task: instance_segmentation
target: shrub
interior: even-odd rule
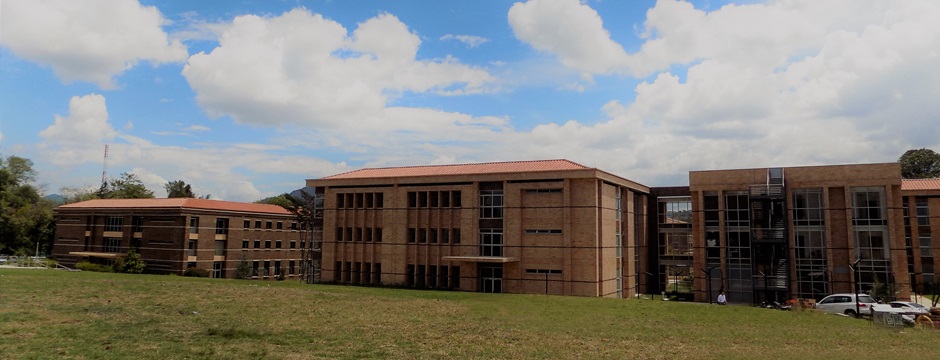
[[[237,265],[235,271],[235,278],[240,279],[250,279],[252,275],[251,274],[251,267],[245,255],[243,255],[241,261]]]
[[[146,265],[139,254],[131,248],[127,253],[125,257],[117,259],[112,265],[114,272],[138,274],[142,273]]]
[[[91,263],[86,261],[83,261],[76,264],[74,268],[85,271],[104,272],[113,272],[112,266]]]
[[[192,277],[209,277],[209,271],[204,269],[194,268],[188,268],[184,271],[183,276]]]

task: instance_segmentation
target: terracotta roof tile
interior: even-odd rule
[[[902,191],[909,190],[940,190],[940,178],[933,178],[931,179],[902,179],[901,189]]]
[[[500,162],[446,165],[418,166],[379,168],[367,168],[325,177],[321,179],[346,179],[400,177],[422,176],[457,175],[471,175],[505,173],[576,170],[590,169],[586,166],[567,160],[560,159],[556,160],[517,161],[509,162]]]
[[[59,206],[63,209],[109,208],[181,208],[249,212],[291,215],[287,210],[277,205],[248,203],[204,199],[188,198],[153,198],[151,199],[96,199]]]

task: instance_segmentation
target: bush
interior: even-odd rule
[[[86,261],[83,261],[76,264],[74,268],[85,271],[104,272],[113,272],[112,266],[91,263]]]
[[[209,271],[204,269],[194,268],[188,268],[184,271],[183,276],[192,277],[209,277]]]
[[[251,266],[248,261],[244,254],[241,260],[237,265],[235,271],[235,278],[240,279],[250,279],[252,275],[251,272]]]
[[[146,265],[139,254],[131,248],[127,253],[125,257],[116,259],[116,260],[112,265],[113,272],[138,274],[142,273]]]

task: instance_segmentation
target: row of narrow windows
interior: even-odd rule
[[[337,227],[335,234],[335,241],[340,242],[346,241],[347,242],[382,242],[383,236],[382,228],[378,227]]]
[[[407,241],[409,243],[430,243],[434,244],[438,243],[447,244],[460,244],[461,240],[461,233],[459,228],[450,229],[446,228],[437,229],[437,228],[426,229],[422,228],[418,229],[414,228],[408,228]]]
[[[379,209],[384,208],[384,193],[378,192],[371,192],[369,193],[340,193],[336,194],[336,209]]]
[[[460,266],[433,265],[413,264],[408,264],[406,270],[406,286],[420,288],[443,289],[460,289]]]
[[[334,265],[333,281],[354,284],[382,284],[382,264],[369,262],[348,262],[336,261]]]

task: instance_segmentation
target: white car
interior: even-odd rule
[[[929,314],[931,309],[921,304],[913,302],[898,301],[894,301],[888,304],[894,309],[896,309],[900,312],[919,314]]]
[[[870,296],[866,294],[859,294],[856,306],[855,294],[849,293],[841,293],[827,296],[820,301],[816,303],[816,309],[824,312],[836,314],[845,314],[853,317],[857,315],[856,311],[858,310],[858,314],[870,314],[870,310],[872,305],[876,304],[876,301]]]

